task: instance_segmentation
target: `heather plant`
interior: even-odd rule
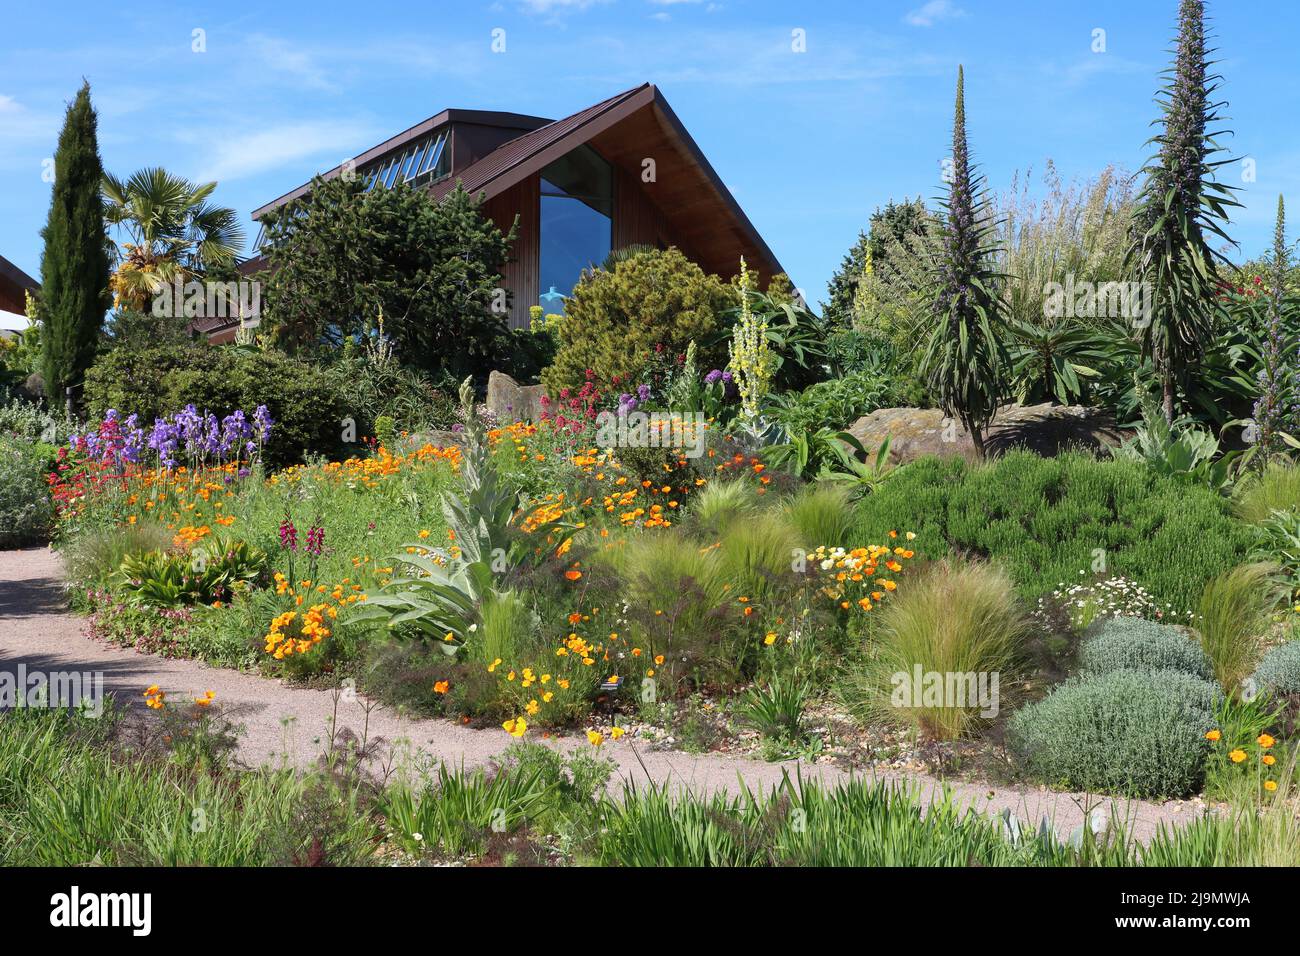
[[[1144,588],[1169,619],[1186,622],[1194,611],[1205,583],[1226,568],[1242,563],[1257,538],[1254,530],[1233,518],[1229,501],[1209,490],[1155,474],[1136,462],[1100,461],[1086,454],[1066,453],[1051,459],[1017,450],[978,468],[958,460],[922,459],[901,467],[873,494],[860,499],[856,504],[855,540],[876,540],[891,528],[902,527],[916,531],[915,550],[931,557],[967,552],[990,556],[1006,569],[1022,596],[1032,601],[1057,589],[1060,582],[1076,579],[1083,568],[1125,577]]]

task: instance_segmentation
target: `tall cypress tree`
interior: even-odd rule
[[[42,367],[46,393],[52,407],[63,403],[66,388],[80,386],[85,369],[90,365],[110,298],[108,293],[109,257],[101,194],[103,172],[97,145],[97,118],[90,101],[89,84],[85,82],[68,109],[54,159],[54,181],[50,209],[42,235],[45,244],[42,261],[42,302],[44,318]]]
[[[1170,424],[1174,418],[1176,389],[1198,361],[1214,331],[1219,308],[1220,281],[1217,267],[1227,259],[1208,245],[1207,233],[1231,243],[1223,228],[1227,221],[1226,207],[1240,205],[1231,199],[1233,188],[1214,182],[1214,170],[1232,159],[1211,160],[1219,150],[1210,127],[1220,121],[1219,104],[1211,100],[1221,77],[1211,73],[1202,0],[1181,0],[1179,32],[1174,66],[1165,74],[1169,79],[1158,97],[1163,113],[1163,131],[1148,142],[1158,145],[1158,154],[1142,169],[1147,179],[1138,199],[1128,264],[1148,286],[1147,313],[1135,326],[1144,357],[1151,359],[1161,386],[1164,415]]]
[[[1001,397],[1006,354],[997,332],[999,309],[998,276],[992,267],[994,248],[988,243],[995,226],[984,213],[986,206],[984,180],[975,174],[970,159],[966,135],[963,70],[959,65],[955,108],[949,194],[940,204],[945,213],[942,228],[942,248],[937,265],[937,286],[932,308],[935,321],[923,360],[923,370],[942,410],[959,420],[971,437],[981,458],[985,454],[984,431],[995,415]]]

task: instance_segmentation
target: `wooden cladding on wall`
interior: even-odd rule
[[[527,328],[530,320],[529,308],[538,301],[539,199],[539,176],[533,175],[484,203],[483,212],[506,234],[518,215],[517,235],[504,271],[504,284],[511,294],[509,324],[515,328]]]

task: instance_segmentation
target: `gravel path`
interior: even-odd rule
[[[16,673],[20,664],[29,672],[101,672],[104,689],[144,714],[141,692],[156,683],[175,700],[212,691],[227,708],[237,708],[246,732],[240,743],[240,758],[251,764],[278,763],[286,757],[300,766],[314,761],[322,751],[336,705],[339,725],[360,734],[367,720],[361,699],[337,701],[335,692],[290,687],[263,677],[210,666],[193,660],[168,659],[93,641],[84,634],[84,620],[68,611],[59,556],[44,548],[0,552],[0,672]],[[623,778],[644,783],[647,771],[655,781],[707,792],[722,788],[734,790],[741,779],[750,788],[767,788],[781,781],[783,770],[832,783],[847,774],[825,764],[769,763],[717,755],[696,755],[638,749],[640,761],[626,738],[602,748],[617,761]],[[368,715],[368,736],[384,738],[389,747],[403,740],[437,758],[471,767],[492,761],[513,741],[503,731],[466,728],[446,720],[405,718],[385,707],[374,707]],[[1059,832],[1067,834],[1082,821],[1081,797],[1033,789],[989,788],[967,783],[950,784],[953,795],[964,804],[995,813],[1010,807],[1023,821],[1035,823],[1047,815]],[[1189,822],[1199,814],[1196,803],[1115,801],[1118,814],[1131,821],[1138,840],[1148,840],[1160,823]],[[878,774],[882,778],[918,788],[923,802],[943,786],[936,778],[914,774]],[[566,749],[589,746],[580,735],[551,742]]]

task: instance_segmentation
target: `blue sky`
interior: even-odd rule
[[[502,109],[557,118],[646,80],[657,84],[795,281],[814,302],[873,209],[892,198],[937,196],[948,143],[956,65],[965,64],[970,143],[993,188],[1006,188],[1016,170],[1039,170],[1050,157],[1066,177],[1093,175],[1112,161],[1135,170],[1145,157],[1159,73],[1168,64],[1178,0],[819,0],[815,3],[690,0],[499,0],[495,2],[252,3],[120,5],[62,0],[8,5],[0,44],[0,253],[37,277],[50,185],[42,180],[43,162],[52,154],[65,105],[85,76],[100,114],[100,146],[106,168],[122,176],[149,164],[220,184],[214,198],[248,216],[252,209],[445,107]],[[1267,247],[1277,195],[1285,192],[1300,219],[1300,85],[1294,78],[1300,6],[1292,0],[1209,3],[1219,47],[1232,155],[1254,160],[1255,180],[1244,183],[1240,166],[1227,167],[1225,178],[1243,189],[1230,233],[1250,257]],[[505,52],[491,50],[495,29],[505,30]],[[1105,52],[1093,52],[1094,30],[1104,30]],[[806,51],[791,49],[795,30],[804,31]],[[202,30],[207,50],[194,52],[194,30]]]

